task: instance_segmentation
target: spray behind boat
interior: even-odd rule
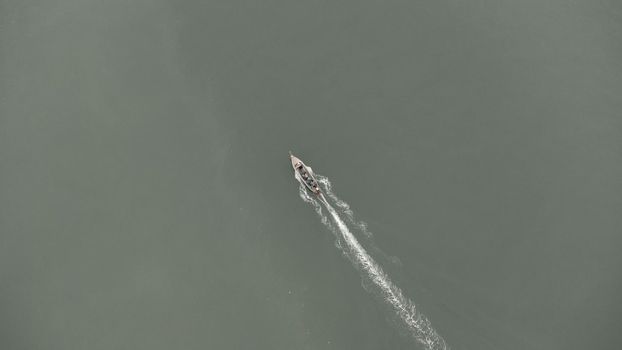
[[[301,198],[306,202],[312,204],[316,212],[320,217],[322,222],[336,235],[338,240],[336,245],[361,273],[363,278],[371,283],[372,289],[364,288],[381,297],[390,307],[416,341],[423,345],[425,350],[449,350],[448,345],[432,326],[430,321],[419,311],[413,301],[406,297],[358,241],[337,212],[324,196],[323,192],[338,203],[342,207],[346,207],[350,213],[345,214],[353,219],[354,214],[349,210],[349,205],[337,197],[332,191],[328,178],[313,174],[313,170],[289,152],[296,179],[300,182],[299,193]],[[324,187],[320,190],[319,184],[316,180],[316,175]],[[322,203],[328,212],[327,216],[322,209]],[[315,196],[308,193],[313,192]]]

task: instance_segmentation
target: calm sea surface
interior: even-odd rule
[[[0,349],[168,349],[424,349],[405,332],[392,309],[372,291],[335,243],[336,238],[299,195],[286,152],[293,152],[332,182],[334,192],[351,206],[357,219],[365,221],[373,238],[352,231],[379,266],[428,319],[452,349],[622,349],[622,7],[620,1],[490,1],[330,1],[0,0]]]

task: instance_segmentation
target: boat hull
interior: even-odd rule
[[[311,169],[307,166],[298,158],[290,153],[290,158],[292,166],[294,170],[298,176],[299,181],[303,183],[308,190],[317,195],[321,195],[319,184],[313,175]]]

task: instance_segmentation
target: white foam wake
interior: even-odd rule
[[[332,184],[327,177],[317,174],[316,175],[317,179],[319,183],[323,186],[324,193],[330,198],[346,217],[347,221],[354,225],[364,233],[367,237],[371,237],[372,233],[368,230],[366,222],[361,221],[357,221],[354,216],[354,213],[350,207],[348,203],[342,200],[336,196],[332,189]]]
[[[353,227],[364,235],[368,247],[376,256],[380,255],[381,259],[401,267],[401,262],[398,257],[388,255],[373,243],[373,234],[369,229],[367,223],[356,219],[354,213],[349,204],[337,196],[332,189],[332,184],[328,178],[319,174],[315,174],[318,181],[322,186],[323,191],[336,205],[338,213],[342,214],[346,219],[347,222],[353,225]]]
[[[440,335],[433,329],[429,320],[417,310],[415,304],[402,294],[401,290],[395,285],[366,251],[351,232],[338,213],[327,200],[324,196],[320,195],[319,200],[323,204],[335,223],[336,227],[332,225],[327,216],[323,214],[321,204],[307,192],[305,186],[300,183],[299,194],[304,201],[313,205],[316,212],[320,217],[322,221],[338,238],[337,244],[357,268],[364,274],[364,278],[368,278],[376,288],[382,297],[392,308],[414,338],[424,346],[426,350],[447,350],[448,346]],[[316,175],[324,188],[325,192],[345,214],[348,220],[355,223],[354,215],[348,204],[339,199],[332,191],[328,179],[320,175]],[[339,243],[339,239],[343,239],[344,247]],[[366,227],[361,227],[366,229],[362,232],[367,232]]]

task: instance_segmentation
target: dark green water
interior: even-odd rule
[[[335,191],[374,232],[373,242],[358,237],[396,285],[417,305],[452,349],[622,349],[622,215],[622,7],[618,1],[258,1],[170,1],[0,0],[0,349],[423,349],[400,328],[390,308],[362,286],[361,275],[335,245],[335,237],[299,197],[286,152],[290,149],[331,181]]]

